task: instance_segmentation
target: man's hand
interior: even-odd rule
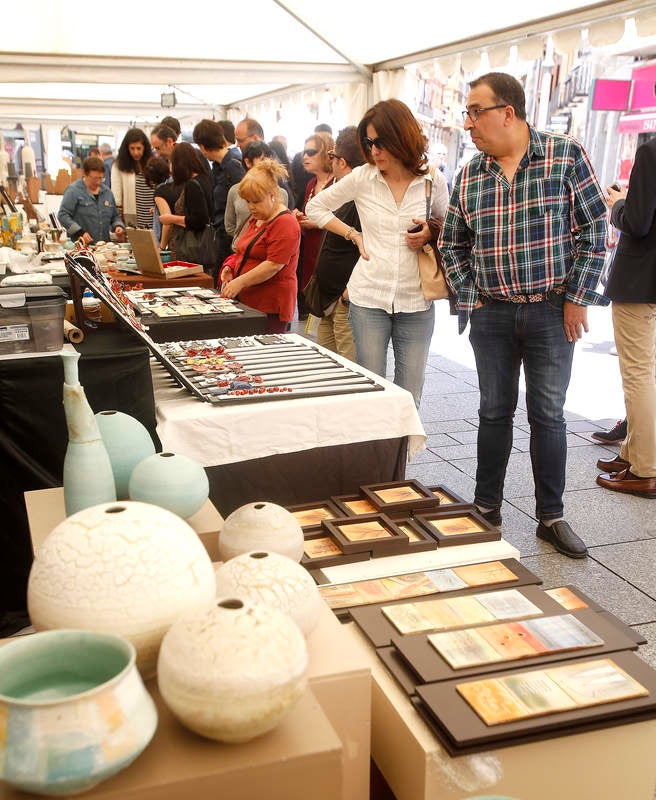
[[[569,301],[564,301],[564,328],[568,342],[574,342],[582,338],[583,331],[588,332],[589,330],[587,319],[587,306],[578,305]]]

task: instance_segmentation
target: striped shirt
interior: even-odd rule
[[[479,153],[463,168],[455,182],[443,230],[438,243],[449,281],[457,295],[461,333],[478,299],[479,291],[487,295],[507,298],[517,294],[538,294],[566,284],[566,300],[582,305],[607,305],[607,299],[595,292],[604,261],[607,207],[587,156],[579,144],[571,137],[537,131],[529,126],[530,138],[528,147],[510,183],[494,157]]]
[[[135,188],[138,228],[152,228],[153,222],[154,194],[154,190],[147,185],[142,172],[136,172],[135,177]]]

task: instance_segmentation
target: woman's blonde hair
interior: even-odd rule
[[[284,166],[270,157],[255,164],[245,175],[239,184],[238,192],[240,197],[247,201],[256,202],[260,201],[268,194],[272,193],[278,196],[278,181],[287,177],[288,173]]]
[[[332,173],[332,163],[328,153],[335,149],[335,143],[333,138],[328,132],[317,132],[309,136],[305,141],[306,147],[309,142],[314,142],[317,150],[320,152],[318,154],[321,158],[322,170],[328,173]]]

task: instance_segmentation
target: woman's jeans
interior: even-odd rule
[[[394,355],[394,383],[411,392],[417,407],[419,407],[424,380],[425,368],[434,326],[434,308],[433,304],[425,311],[409,313],[389,313],[379,308],[370,308],[358,306],[350,302],[349,319],[355,344],[357,361],[363,367],[383,377],[386,375],[387,355],[388,346],[391,338]]]
[[[475,354],[480,390],[480,401],[475,502],[482,507],[499,508],[502,502],[505,473],[512,446],[514,412],[517,405],[520,364],[524,367],[527,411],[530,428],[530,454],[535,485],[536,514],[539,521],[562,518],[567,453],[566,430],[563,410],[571,372],[574,344],[567,341],[563,326],[563,295],[554,295],[552,299],[537,303],[516,304],[510,302],[486,300],[485,305],[471,313],[470,341]]]

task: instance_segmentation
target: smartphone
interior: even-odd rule
[[[423,224],[417,224],[407,229],[407,233],[417,233],[421,231],[423,226],[421,225]]]

